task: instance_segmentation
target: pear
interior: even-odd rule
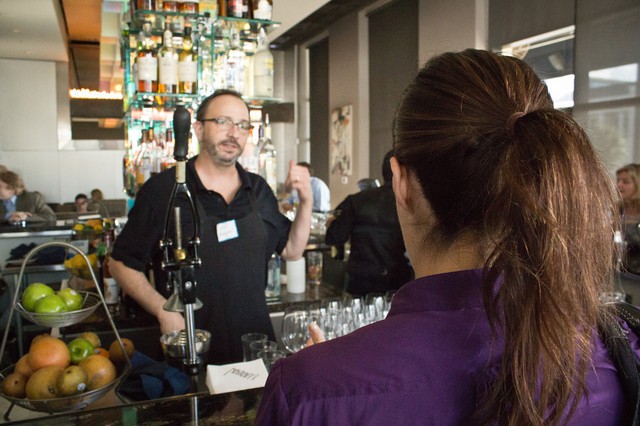
[[[4,395],[12,397],[17,398],[24,398],[26,395],[26,385],[28,377],[23,374],[18,372],[14,372],[6,377],[2,383],[1,389]]]
[[[64,368],[59,366],[45,366],[36,371],[29,379],[26,386],[26,394],[27,398],[37,400],[55,398],[59,396],[59,391],[57,385],[57,378],[64,372]]]
[[[57,383],[59,394],[62,396],[72,396],[84,392],[87,387],[88,377],[86,371],[82,368],[76,365],[73,365],[66,368],[62,374],[58,378]]]

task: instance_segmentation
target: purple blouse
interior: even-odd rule
[[[480,393],[494,377],[502,356],[502,341],[493,339],[482,304],[481,285],[481,270],[469,270],[420,278],[406,284],[396,293],[391,310],[386,319],[334,340],[307,348],[277,363],[271,370],[259,409],[256,425],[309,425],[313,424],[342,425],[350,424],[385,425],[395,424],[406,425],[420,424],[447,425],[469,424]],[[623,395],[616,371],[602,342],[598,341],[592,370],[587,375],[589,394],[581,402],[570,423],[577,425],[619,425],[623,404]],[[636,352],[640,354],[640,343],[633,333],[631,339]]]

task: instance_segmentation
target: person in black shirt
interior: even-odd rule
[[[326,233],[325,242],[330,245],[341,245],[350,240],[351,249],[346,269],[346,291],[355,295],[365,295],[372,292],[383,292],[397,289],[413,278],[413,271],[405,254],[405,247],[397,214],[394,195],[391,183],[392,175],[390,164],[391,151],[384,156],[382,168],[384,183],[381,187],[368,189],[348,196],[335,210],[335,217],[331,222]]]
[[[241,335],[250,332],[261,332],[275,338],[265,300],[267,262],[273,252],[279,252],[284,260],[295,260],[302,256],[308,240],[310,230],[312,199],[308,170],[291,162],[285,186],[298,191],[301,199],[299,212],[293,223],[279,213],[277,200],[264,179],[243,169],[237,162],[246,143],[251,127],[248,107],[238,93],[230,91],[218,91],[202,101],[192,127],[200,144],[200,154],[187,162],[187,184],[193,197],[200,218],[200,240],[199,253],[203,265],[196,269],[197,296],[203,303],[203,307],[195,312],[196,327],[212,332],[208,363],[221,364],[242,361]],[[159,268],[162,255],[158,242],[163,238],[165,214],[175,180],[175,170],[171,169],[153,177],[138,192],[126,226],[116,240],[109,266],[111,272],[124,291],[158,319],[162,333],[183,329],[185,325],[181,314],[165,311],[163,307],[169,294],[166,285],[166,273]],[[193,230],[186,196],[175,200],[182,212],[183,238],[190,238]],[[149,262],[153,265],[155,288],[151,287],[144,272]],[[171,229],[167,235],[175,237]]]

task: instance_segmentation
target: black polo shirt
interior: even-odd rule
[[[127,267],[144,272],[151,262],[158,266],[162,253],[158,244],[163,237],[165,222],[165,218],[175,181],[175,169],[172,168],[154,176],[145,183],[136,196],[135,203],[128,216],[128,222],[116,240],[112,254],[113,258],[123,262]],[[267,251],[264,255],[267,261],[274,251],[281,253],[287,242],[291,221],[279,212],[278,203],[271,189],[262,177],[245,171],[240,165],[235,164],[243,185],[228,205],[219,193],[206,189],[195,171],[195,157],[187,162],[187,182],[192,197],[200,202],[206,214],[217,218],[221,221],[241,218],[250,212],[250,204],[249,191],[253,194],[267,234]],[[192,236],[192,226],[191,215],[187,197],[182,194],[176,200],[176,205],[181,207],[183,234],[183,245]],[[169,222],[170,228],[168,236],[174,240],[174,220],[172,215]],[[252,236],[239,236],[243,238],[252,238]]]

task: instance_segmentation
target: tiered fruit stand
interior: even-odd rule
[[[49,242],[40,245],[31,250],[25,257],[22,263],[14,294],[7,324],[0,349],[0,357],[5,351],[9,330],[14,311],[18,312],[23,318],[41,326],[50,328],[71,326],[81,322],[95,312],[99,306],[103,306],[105,315],[126,358],[127,363],[115,380],[99,388],[71,396],[37,400],[11,397],[0,392],[0,396],[11,403],[3,419],[8,420],[12,409],[16,405],[30,410],[49,413],[63,412],[82,409],[94,402],[121,385],[131,371],[131,363],[114,322],[108,310],[98,281],[89,260],[81,250],[70,244],[62,242]],[[36,253],[43,249],[54,246],[61,246],[82,256],[87,263],[96,292],[80,292],[84,297],[83,307],[77,311],[58,313],[37,313],[26,311],[19,301],[25,268]],[[0,382],[13,372],[15,364],[0,372]]]

